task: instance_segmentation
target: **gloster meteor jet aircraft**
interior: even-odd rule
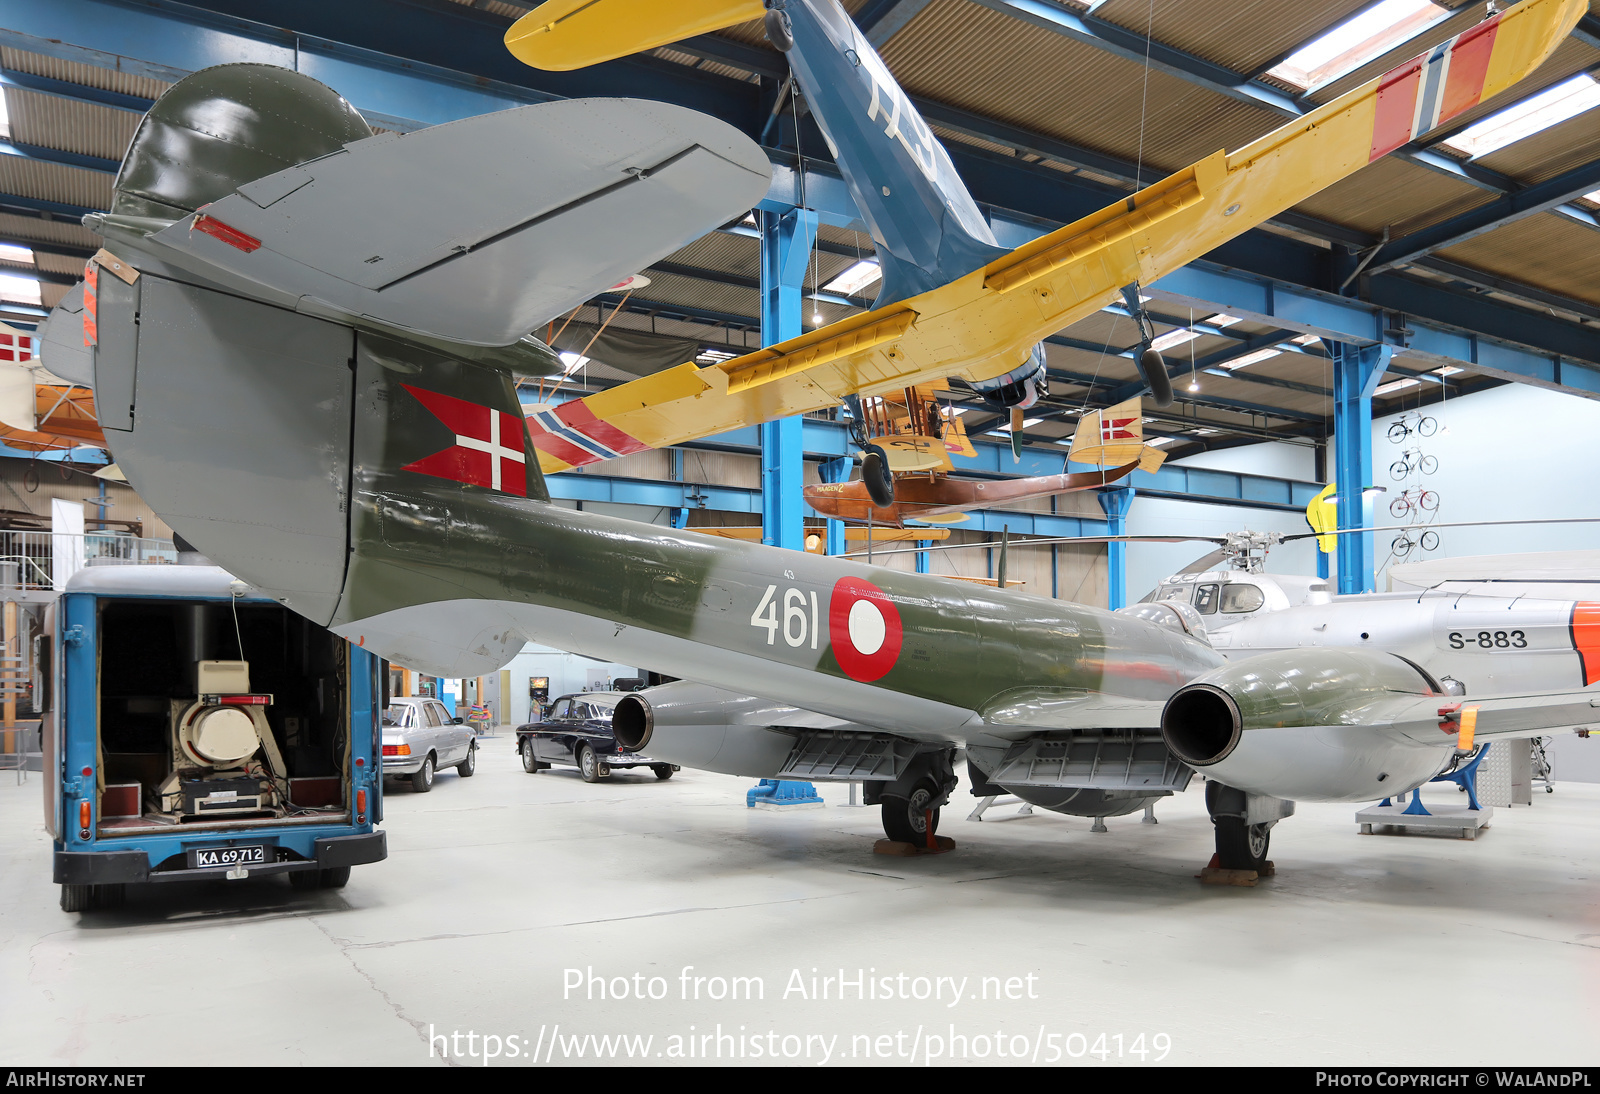
[[[1398,657],[1355,650],[1293,650],[1227,664],[1169,608],[1119,613],[563,509],[552,504],[515,392],[515,378],[559,367],[527,332],[755,204],[769,184],[768,161],[751,141],[718,120],[660,103],[586,99],[530,106],[401,135],[376,136],[336,93],[292,71],[234,64],[196,73],[173,86],[140,125],[117,180],[113,210],[89,219],[108,246],[45,330],[45,362],[57,375],[94,385],[100,424],[120,468],[153,509],[202,552],[286,605],[386,658],[449,678],[493,672],[531,640],[683,678],[623,700],[616,733],[659,759],[743,775],[866,781],[892,838],[922,840],[957,781],[953,759],[964,746],[972,778],[1074,815],[1127,813],[1205,773],[1223,866],[1261,866],[1270,829],[1300,797],[1361,802],[1421,784],[1453,759],[1464,734],[1522,736],[1596,721],[1591,692],[1479,697],[1457,710],[1427,673]],[[726,420],[795,412],[954,375],[1024,393],[1037,339],[1289,206],[1532,70],[1586,10],[1585,0],[1530,0],[1233,154],[1221,153],[1012,253],[993,248],[938,144],[834,0],[772,0],[769,27],[799,72],[818,71],[849,108],[825,112],[825,127],[856,178],[884,168],[914,203],[863,207],[864,217],[902,218],[928,245],[889,276],[897,300],[845,323],[710,369],[668,369],[667,400],[590,407],[585,429],[614,440],[650,419],[673,435],[673,402],[706,408],[708,433]],[[534,40],[618,48],[599,1],[550,12]],[[743,16],[746,4],[638,4],[640,29],[703,7]]]

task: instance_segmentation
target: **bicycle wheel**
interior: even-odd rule
[[[1396,536],[1391,545],[1391,554],[1398,559],[1403,559],[1409,555],[1415,546],[1414,542],[1404,535]]]
[[[1421,436],[1431,436],[1436,432],[1438,425],[1436,419],[1429,417],[1424,417],[1419,421],[1418,431]]]
[[[1419,465],[1422,473],[1426,475],[1431,475],[1435,473],[1438,466],[1438,462],[1436,458],[1430,455],[1425,455],[1420,458]]]
[[[1408,474],[1410,470],[1410,466],[1405,460],[1398,460],[1391,464],[1390,471],[1391,476],[1395,481],[1403,480]]]
[[[1387,435],[1389,440],[1393,443],[1402,443],[1411,430],[1403,422],[1397,421],[1392,423],[1388,428]]]
[[[1392,516],[1396,518],[1403,518],[1410,511],[1411,505],[1408,499],[1404,495],[1395,497],[1392,501],[1389,508]]]
[[[1422,491],[1418,499],[1418,505],[1421,510],[1428,511],[1432,511],[1437,510],[1439,503],[1438,495],[1434,492],[1430,491]]]
[[[1420,545],[1423,551],[1431,552],[1438,549],[1440,541],[1438,534],[1432,531],[1425,531],[1420,538]]]

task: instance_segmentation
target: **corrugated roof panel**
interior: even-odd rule
[[[1265,109],[1198,89],[1195,85],[1158,71],[1147,72],[1142,65],[1022,23],[965,0],[938,0],[889,44],[885,58],[910,92],[1130,160],[1139,160],[1142,146],[1152,176],[1182,167],[1222,148],[1236,148],[1273,129],[1280,119]]]
[[[1255,0],[1251,3],[1153,3],[1149,0],[1109,0],[1095,10],[1095,15],[1144,35],[1148,29],[1155,41],[1173,46],[1239,73],[1253,73],[1367,6],[1372,0]]]
[[[1390,156],[1379,160],[1321,192],[1296,207],[1298,211],[1378,235],[1388,226],[1395,237],[1494,199],[1495,194]]]
[[[1565,219],[1549,214],[1540,214],[1505,226],[1456,246],[1438,252],[1440,257],[1499,274],[1504,277],[1592,303],[1600,303],[1600,278],[1596,277],[1596,233],[1576,227]]]
[[[1434,46],[1472,27],[1484,17],[1487,7],[1478,1],[1466,5],[1455,15],[1402,43],[1364,65],[1318,89],[1311,98],[1318,104],[1327,102],[1373,78],[1425,52]]]
[[[0,63],[5,69],[54,78],[89,87],[154,100],[172,85],[152,77],[139,76],[116,70],[7,47],[0,47]]]
[[[718,284],[671,274],[651,272],[652,283],[643,293],[650,301],[710,310],[755,318],[760,314],[760,295],[758,290]]]
[[[114,176],[55,163],[27,159],[15,156],[0,156],[0,192],[103,210],[110,209]]]
[[[71,291],[72,286],[43,282],[40,287],[43,306],[47,309],[54,308],[67,293]]]
[[[98,249],[101,245],[101,237],[71,220],[57,219],[47,220],[40,217],[0,212],[0,240],[20,242],[27,244],[40,243],[53,243],[87,249]]]
[[[66,275],[81,276],[85,266],[85,260],[77,257],[55,254],[35,249],[35,266],[40,272]]]
[[[140,115],[108,107],[15,88],[6,88],[5,97],[13,139],[17,142],[121,161],[141,119]]]

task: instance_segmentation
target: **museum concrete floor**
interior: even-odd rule
[[[0,776],[0,1021],[7,1064],[437,1064],[497,1049],[493,1067],[592,1061],[598,1053],[641,1062],[766,1062],[819,1063],[971,1062],[1156,1063],[1220,1064],[1594,1064],[1600,1026],[1600,785],[1564,784],[1530,808],[1502,810],[1478,841],[1357,834],[1350,806],[1307,806],[1274,832],[1278,876],[1253,889],[1203,887],[1193,876],[1211,852],[1200,787],[1160,805],[1156,827],[1124,816],[1096,835],[1087,820],[1050,815],[969,824],[965,787],[940,828],[960,843],[948,856],[914,859],[873,856],[878,811],[835,807],[845,790],[824,787],[827,808],[780,814],[744,808],[745,780],[686,771],[665,784],[644,773],[586,786],[573,771],[524,774],[506,737],[484,740],[476,778],[444,774],[428,796],[393,789],[385,800],[390,859],[356,871],[344,891],[298,894],[283,878],[145,888],[117,912],[65,915],[50,880],[50,845],[39,821],[39,777]],[[585,999],[588,971],[645,1000]],[[1424,796],[1453,801],[1454,789],[1434,786]]]

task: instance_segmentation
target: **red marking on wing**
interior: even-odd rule
[[[604,445],[619,455],[624,455],[646,450],[651,447],[608,422],[597,417],[580,398],[563,404],[555,409],[556,416],[564,423],[587,437]]]
[[[1423,63],[1427,59],[1425,55],[1413,59],[1385,75],[1380,82],[1377,94],[1375,120],[1369,163],[1410,142]]]
[[[1452,49],[1451,64],[1443,97],[1439,118],[1441,124],[1479,103],[1501,16],[1497,15],[1460,35]]]
[[[1600,603],[1588,603],[1580,602],[1574,605],[1570,628],[1574,649],[1578,652],[1584,686],[1600,683]]]

